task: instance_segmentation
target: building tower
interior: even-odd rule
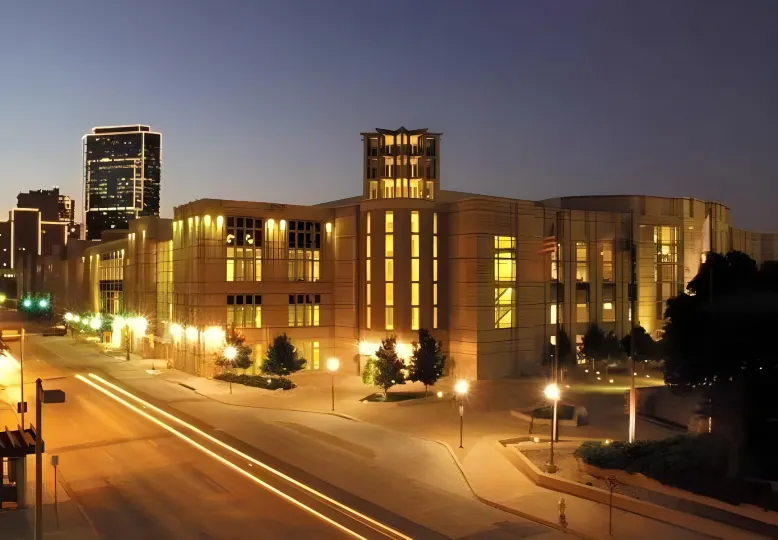
[[[89,240],[100,239],[102,231],[112,229],[128,229],[129,221],[140,216],[158,216],[160,207],[161,161],[161,133],[151,132],[149,125],[129,125],[92,128],[92,133],[83,136],[83,163],[86,236]]]
[[[409,130],[401,126],[398,130],[377,129],[374,133],[362,133],[364,145],[364,198],[369,199],[410,198],[434,200],[439,184],[439,145],[441,133],[432,133],[425,129]]]

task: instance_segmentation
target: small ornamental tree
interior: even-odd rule
[[[600,361],[606,359],[608,355],[606,348],[606,333],[596,324],[590,324],[583,337],[582,343],[581,354],[587,359],[591,360],[594,366],[594,361]]]
[[[215,361],[216,365],[224,368],[230,371],[236,368],[241,369],[246,369],[252,366],[251,348],[245,345],[245,337],[232,328],[231,332],[226,339],[226,344],[220,357]],[[226,357],[223,353],[230,347],[235,348],[235,356],[231,359]]]
[[[284,333],[275,337],[273,343],[268,349],[262,365],[262,372],[268,374],[280,376],[286,376],[303,368],[306,364],[306,360],[298,355],[298,352],[292,344],[288,336]]]
[[[382,388],[385,399],[388,389],[397,384],[405,384],[405,378],[403,372],[405,368],[404,364],[397,354],[396,349],[396,338],[392,335],[383,340],[380,347],[377,349],[373,363],[373,376],[374,384]]]
[[[414,382],[422,382],[425,386],[425,394],[426,396],[428,386],[432,386],[443,374],[444,369],[445,357],[441,352],[442,348],[442,343],[436,340],[427,329],[420,329],[418,333],[419,337],[418,342],[413,342],[413,351],[408,379]]]

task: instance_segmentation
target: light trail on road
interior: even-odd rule
[[[262,480],[159,419],[153,416],[112,391],[117,392],[141,405],[189,430],[248,462],[250,466],[255,465],[326,503],[385,537],[401,540],[413,540],[412,538],[395,529],[376,520],[348,506],[223,442],[193,425],[157,407],[122,388],[93,373],[89,373],[89,378],[77,373],[75,378],[97,390],[164,429],[202,452],[255,482],[275,494],[307,512],[335,527],[352,537],[363,540],[367,538]]]

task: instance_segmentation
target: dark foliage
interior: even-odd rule
[[[425,386],[425,395],[427,392],[427,387],[434,385],[443,374],[444,370],[445,357],[442,353],[442,342],[436,341],[429,331],[425,329],[420,329],[418,335],[418,342],[413,342],[413,353],[410,366],[408,380],[415,382],[422,382]]]
[[[288,390],[297,387],[292,381],[284,377],[270,377],[257,375],[239,374],[228,372],[216,374],[215,379],[242,385],[271,390],[281,389]]]
[[[262,372],[269,374],[281,376],[286,376],[300,370],[305,366],[306,362],[304,358],[299,357],[297,349],[293,346],[291,341],[285,333],[275,337],[273,343],[268,349],[262,365]]]

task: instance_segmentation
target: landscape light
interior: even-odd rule
[[[169,326],[169,331],[172,337],[177,340],[180,339],[180,338],[184,331],[182,326],[178,323],[174,323]]]
[[[186,338],[189,340],[193,340],[197,339],[198,335],[198,331],[196,327],[192,326],[188,326],[185,331]]]
[[[81,321],[81,317],[79,315],[75,314],[76,315],[72,315],[72,321],[76,323],[78,323]]]
[[[32,303],[32,302],[29,298],[25,298],[23,302],[23,307],[27,308],[31,307]]]
[[[40,299],[42,300],[39,300],[38,304],[41,309],[45,309],[47,308],[49,304],[48,300],[44,299]]]
[[[0,293],[0,303],[4,303],[5,302],[7,298],[5,294]]]
[[[74,315],[72,313],[68,312],[64,314],[64,320],[69,322],[73,320],[74,319]]]
[[[225,348],[223,354],[226,359],[231,361],[234,360],[237,356],[238,351],[237,350],[234,346],[230,345],[226,347]]]
[[[141,335],[145,335],[146,330],[148,322],[146,318],[142,316],[138,316],[130,319],[129,323],[134,333]]]
[[[102,325],[102,321],[99,315],[95,315],[89,322],[89,326],[94,330],[98,330]]]

